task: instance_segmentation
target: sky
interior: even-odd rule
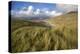
[[[28,8],[29,6],[33,6],[34,8],[34,10],[40,8],[38,9],[48,8],[50,10],[56,10],[55,6],[56,8],[56,4],[43,3],[38,3],[26,2],[18,2],[14,1],[13,3],[12,1],[12,10],[20,10],[24,7]]]
[[[31,3],[33,2],[28,2],[16,1],[12,1],[11,4],[11,8],[10,12],[11,10],[11,15],[17,17],[27,17],[25,18],[30,17],[38,17],[42,18],[47,17],[52,17],[61,15],[65,13],[67,13],[73,11],[77,11],[78,8],[77,5],[66,4],[62,4],[48,3],[33,3],[35,2]]]

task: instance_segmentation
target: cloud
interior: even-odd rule
[[[30,10],[33,10],[33,6],[29,6],[28,9],[28,10],[32,11]]]
[[[27,10],[27,14],[32,14],[33,12],[33,8],[34,10],[33,6],[29,6]]]
[[[12,17],[18,17],[19,16],[19,12],[17,11],[11,10],[11,13]]]
[[[11,15],[15,16],[16,17],[24,17],[33,15],[33,8],[34,10],[33,6],[28,6],[28,8],[26,7],[22,7],[22,9],[18,11],[11,10]]]
[[[41,9],[37,8],[38,9],[34,10],[34,7],[30,5],[30,7],[29,5],[27,9],[27,7],[23,7],[22,9],[18,11],[13,11],[12,9],[11,14],[13,16],[22,18],[20,17],[24,17],[28,18],[27,17],[29,18],[32,17],[30,18],[34,17],[32,18],[38,17],[42,18],[47,17],[51,17],[58,16],[62,14],[62,12],[56,12],[55,10],[51,11],[50,11],[46,8]]]
[[[63,14],[64,13],[59,12],[53,15],[55,16],[59,16]]]
[[[56,14],[56,11],[51,11],[50,15],[51,14],[52,15]]]
[[[78,8],[77,5],[65,4],[56,4],[56,7],[58,10],[66,13],[66,12],[77,11]]]
[[[19,11],[19,14],[24,14],[29,15],[33,13],[33,8],[34,10],[33,6],[28,6],[28,8],[24,7]]]
[[[35,15],[40,14],[40,9],[36,9],[36,11],[34,13]]]
[[[22,10],[27,10],[27,7],[22,7],[21,11]]]
[[[41,9],[41,11],[47,11],[48,9],[49,8],[45,8]]]
[[[51,13],[49,11],[45,11],[46,15],[47,14]]]
[[[58,16],[64,14],[62,12],[52,11],[49,13],[51,17],[53,17]]]
[[[11,15],[14,15],[15,12],[12,10],[11,11]]]

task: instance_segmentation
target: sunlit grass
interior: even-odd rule
[[[17,21],[12,23],[12,25],[11,29],[12,29],[11,35],[11,39],[12,43],[11,41],[12,46],[11,44],[12,51],[10,52],[22,52],[37,51],[41,51],[56,50],[60,50],[73,49],[77,49],[78,45],[77,40],[78,39],[77,32],[77,20],[76,20],[72,18],[72,20],[70,19],[71,20],[67,19],[69,20],[66,19],[61,21],[61,17],[59,20],[59,18],[57,19],[56,17],[55,21],[53,20],[54,21],[48,20],[50,21],[56,25],[58,25],[54,28],[55,27],[47,28],[49,27],[44,27],[42,24],[37,26],[36,27],[37,24],[34,25],[34,23],[32,23],[25,21],[27,22],[21,21]],[[76,18],[75,15],[74,18]],[[72,17],[71,14],[70,16]],[[72,15],[74,15],[73,13]],[[69,15],[68,16],[69,18]],[[28,26],[29,25],[31,26]]]

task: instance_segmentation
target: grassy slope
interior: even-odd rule
[[[42,24],[38,23],[38,24],[33,22],[18,20],[16,20],[12,21],[11,30],[12,30],[11,32],[12,50],[11,52],[21,52],[34,51],[49,50],[56,50],[71,49],[76,49],[77,47],[77,14],[75,13],[71,13],[61,16],[59,16],[53,19],[48,19],[48,21],[56,25],[56,28],[49,28],[44,26],[44,24]]]

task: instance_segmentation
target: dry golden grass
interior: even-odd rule
[[[56,26],[56,28],[52,27],[52,28],[45,27],[41,25],[39,26],[34,26],[34,23],[30,23],[26,21],[24,22],[25,21],[20,21],[12,22],[12,25],[11,30],[12,28],[11,35],[11,42],[12,40],[11,44],[13,45],[11,45],[12,51],[10,52],[24,52],[37,51],[41,51],[56,50],[60,50],[73,49],[77,49],[78,45],[77,40],[78,40],[77,29],[77,14],[75,13],[70,13],[72,14],[68,14],[61,16],[58,17],[53,19],[49,19],[48,21],[55,24]],[[28,25],[32,25],[33,26],[28,26]]]

